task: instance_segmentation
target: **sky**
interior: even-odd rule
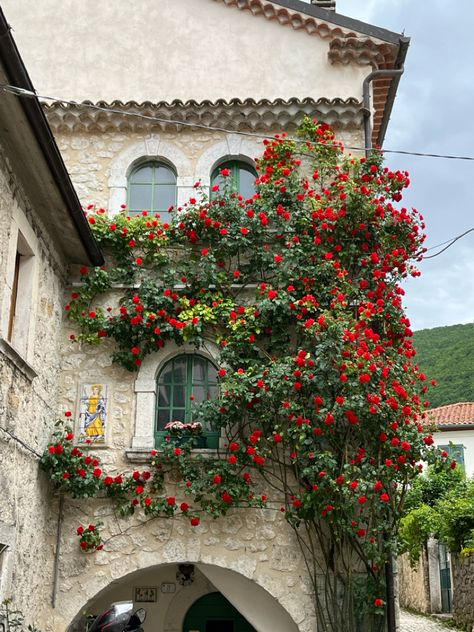
[[[470,156],[474,156],[474,123],[472,114],[474,101],[474,46],[472,30],[474,23],[474,3],[469,0],[337,0],[338,13],[404,34],[412,38],[384,145],[388,149]],[[474,226],[474,162],[409,156],[387,157],[388,166],[410,171],[412,184],[404,196],[403,205],[417,208],[425,217],[427,237],[425,245],[429,248],[460,234]],[[463,323],[474,322],[474,231],[435,258],[424,261],[420,267],[422,276],[405,283],[405,306],[414,330]],[[435,254],[439,248],[426,253]]]

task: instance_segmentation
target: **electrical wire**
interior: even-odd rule
[[[425,256],[424,255],[422,260],[435,258],[444,252],[460,239],[466,235],[474,231],[474,227],[469,229],[463,233],[457,236],[448,242],[444,242],[444,243],[448,243],[442,250],[438,252],[433,255]],[[428,250],[438,247],[444,244],[439,244],[438,246],[434,246]]]
[[[5,428],[0,426],[0,430],[1,430],[17,443],[19,444],[28,451],[40,459],[42,458],[42,455],[40,454],[16,435]]]
[[[113,113],[125,116],[129,116],[155,122],[178,125],[178,126],[202,129],[233,134],[261,139],[276,139],[277,137],[270,135],[265,135],[253,132],[247,132],[239,130],[232,130],[227,128],[197,123],[188,122],[142,114],[135,112],[129,112],[110,107],[101,106],[88,102],[80,102],[59,97],[40,95],[35,92],[22,88],[8,84],[0,84],[0,90],[13,94],[20,97],[33,98],[65,104],[83,108],[87,108],[108,113]],[[392,154],[454,160],[470,161],[474,161],[474,156],[469,156],[409,151],[410,150],[382,149],[345,145],[345,148],[356,151],[371,151],[386,154]],[[306,140],[290,137],[285,138],[297,143],[306,144]],[[313,145],[325,145],[324,143],[312,142]]]

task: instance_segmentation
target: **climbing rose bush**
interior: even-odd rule
[[[321,630],[355,630],[365,616],[366,629],[376,630],[382,624],[385,605],[384,566],[397,547],[397,530],[407,489],[420,472],[420,462],[437,460],[432,438],[423,428],[427,380],[417,367],[410,324],[402,305],[404,277],[419,275],[415,265],[423,254],[424,224],[418,212],[400,206],[403,191],[409,184],[408,173],[386,168],[378,151],[366,159],[345,154],[330,127],[306,119],[299,143],[283,135],[264,141],[256,194],[247,201],[231,190],[231,176],[223,170],[224,187],[214,187],[211,199],[197,182],[195,196],[182,208],[175,209],[169,226],[150,214],[108,216],[103,209],[89,209],[88,218],[94,234],[108,256],[107,268],[81,269],[82,287],[72,294],[66,311],[79,330],[71,336],[84,343],[113,342],[113,361],[134,372],[148,354],[162,350],[170,341],[201,347],[208,338],[219,343],[220,397],[196,408],[195,420],[226,435],[225,445],[214,458],[177,445],[172,438],[155,458],[151,479],[168,467],[179,469],[186,514],[198,521],[204,512],[216,518],[234,508],[265,504],[284,513],[300,544],[313,585],[315,605]],[[164,501],[159,485],[147,504],[136,488],[131,502],[120,483],[116,493],[125,507],[140,505],[144,511],[174,515],[175,508]],[[54,463],[47,466],[55,482],[67,488],[60,472]],[[121,294],[120,299],[107,307],[103,293]]]

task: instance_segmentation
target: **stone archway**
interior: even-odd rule
[[[153,566],[130,573],[112,582],[92,598],[79,612],[69,627],[68,632],[82,632],[85,622],[84,613],[97,615],[104,611],[113,603],[119,601],[134,601],[134,606],[147,609],[147,618],[144,625],[144,632],[182,632],[184,619],[191,606],[200,598],[211,593],[220,592],[232,605],[259,632],[298,632],[298,627],[288,612],[272,594],[252,580],[237,572],[217,565],[197,563],[193,565],[192,579],[187,581],[180,572],[180,565],[171,563]],[[143,598],[150,599],[146,602],[138,601]]]

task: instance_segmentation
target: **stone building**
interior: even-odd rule
[[[409,41],[401,35],[338,15],[333,2],[290,0],[145,0],[137,5],[109,0],[98,3],[48,0],[33,5],[25,0],[3,0],[4,9],[38,94],[55,97],[43,107],[82,205],[95,204],[118,214],[123,204],[132,212],[146,208],[168,219],[168,206],[181,205],[192,195],[196,180],[209,187],[220,167],[227,165],[243,194],[252,190],[262,136],[295,129],[306,114],[333,124],[346,146],[360,148],[383,142]],[[227,599],[227,618],[242,630],[311,632],[316,625],[305,567],[291,531],[281,515],[263,510],[246,515],[237,514],[193,529],[176,521],[157,521],[123,533],[99,502],[67,501],[61,511],[28,453],[7,438],[17,460],[14,472],[27,482],[8,480],[6,504],[22,516],[24,527],[2,570],[2,595],[14,594],[18,606],[43,628],[60,632],[78,621],[84,611],[96,613],[114,601],[139,599],[150,587],[146,630],[182,631],[184,618],[193,612],[205,630],[206,617],[218,612],[217,592]],[[2,387],[11,419],[9,427],[41,453],[54,420],[64,409],[71,409],[79,425],[85,399],[95,397],[106,409],[105,435],[94,446],[109,469],[121,472],[145,461],[156,440],[155,416],[157,380],[175,356],[187,363],[197,356],[192,348],[171,348],[148,357],[135,376],[112,364],[108,347],[81,347],[69,342],[70,324],[61,321],[61,303],[68,298],[66,263],[97,263],[100,255],[87,251],[71,257],[80,238],[62,230],[50,237],[51,212],[47,223],[39,216],[38,248],[50,264],[38,266],[47,279],[39,278],[35,311],[29,312],[37,343],[27,351],[38,376],[22,374],[7,388],[9,371],[17,371],[3,346],[1,359],[6,365]],[[114,536],[106,550],[89,557],[82,555],[72,534],[86,511],[104,521]],[[10,296],[14,254],[1,267],[3,295]],[[2,240],[11,245],[10,214],[2,214]],[[212,366],[216,354],[211,344],[200,360]],[[8,95],[19,111],[29,100]],[[31,85],[12,75],[7,82],[31,89]],[[183,565],[193,565],[192,582],[187,575]],[[10,547],[14,535],[0,535]],[[58,516],[61,536],[56,544]],[[14,563],[17,570],[13,578],[9,569]],[[21,393],[20,379],[29,387]],[[239,617],[243,611],[249,627]]]
[[[57,413],[60,389],[61,325],[64,295],[68,283],[67,272],[69,265],[78,263],[99,265],[104,261],[96,245],[40,104],[35,98],[22,102],[15,95],[2,93],[0,100],[0,415],[0,602],[11,595],[31,620],[35,620],[46,603],[50,605],[53,568],[49,539],[54,529],[51,517],[56,511],[44,480],[38,474],[38,456],[43,450]],[[0,10],[0,83],[18,85],[31,91],[32,87],[3,15]]]

